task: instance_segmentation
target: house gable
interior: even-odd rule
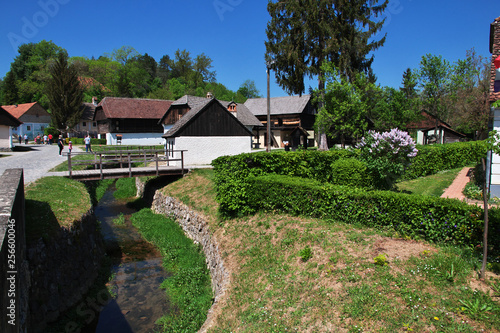
[[[0,108],[0,125],[6,126],[17,127],[21,125],[23,123],[17,119],[8,112],[1,107]]]
[[[24,123],[50,123],[50,114],[37,102],[32,103],[28,103],[15,105],[1,106],[9,113],[20,121]]]
[[[205,104],[199,105],[188,112],[181,118],[175,124],[163,137],[168,138],[168,137],[191,136],[197,137],[222,136],[252,136],[251,132],[218,101],[215,99],[207,99]]]

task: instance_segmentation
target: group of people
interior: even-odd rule
[[[84,138],[85,148],[86,146],[86,152],[92,152],[91,145],[91,139],[90,135],[89,135]],[[59,148],[59,155],[62,156],[62,152],[64,148],[64,140],[61,134],[59,137],[57,141],[57,144]],[[69,154],[71,154],[73,147],[72,141],[69,141],[68,144],[68,148]]]

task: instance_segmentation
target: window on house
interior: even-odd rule
[[[31,131],[31,126],[27,125],[27,131]]]
[[[93,122],[92,126],[95,127],[97,126],[96,122]]]
[[[86,122],[82,122],[82,126],[85,127],[87,126]]]

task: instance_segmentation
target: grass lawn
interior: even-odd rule
[[[485,281],[478,280],[479,254],[469,249],[401,239],[391,230],[375,230],[363,226],[329,222],[323,220],[266,213],[258,213],[252,216],[222,221],[218,218],[212,170],[199,170],[165,187],[162,191],[177,198],[206,215],[223,255],[225,267],[230,270],[231,283],[220,305],[213,309],[216,319],[209,332],[426,332],[500,332],[500,276],[489,271]],[[417,194],[411,184],[403,190]],[[445,181],[439,187],[441,192],[446,186]]]
[[[445,189],[449,187],[458,174],[463,168],[455,168],[457,169],[446,170],[430,176],[425,177],[421,177],[417,179],[398,182],[396,185],[398,191],[413,194],[425,195],[430,196],[439,197],[443,194]]]
[[[28,242],[43,237],[49,237],[57,233],[61,226],[65,227],[69,226],[89,210],[91,206],[91,200],[86,188],[82,183],[62,177],[44,177],[28,185],[25,190],[26,204],[26,238]]]

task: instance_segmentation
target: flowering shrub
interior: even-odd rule
[[[373,131],[369,131],[366,136],[361,139],[360,143],[356,146],[360,151],[360,159],[366,162],[378,188],[385,189],[390,189],[398,178],[404,173],[405,169],[410,163],[411,159],[416,156],[418,151],[412,138],[405,132],[395,128],[388,132],[380,133]]]

